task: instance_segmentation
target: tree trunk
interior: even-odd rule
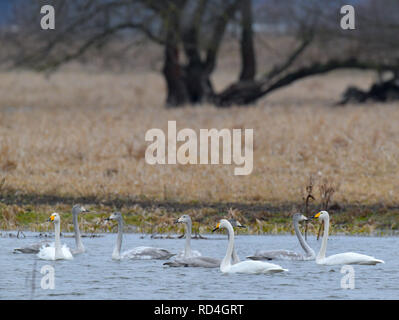
[[[252,0],[243,0],[241,4],[241,55],[241,68],[240,81],[250,81],[254,80],[256,73],[256,62],[254,46],[253,39],[253,32],[252,25],[253,27],[252,10]]]
[[[190,102],[189,96],[185,82],[184,72],[179,63],[179,51],[176,45],[169,43],[165,47],[163,73],[166,81],[167,87],[167,99],[166,103],[168,107],[181,106]]]

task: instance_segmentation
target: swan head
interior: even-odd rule
[[[90,211],[88,210],[81,205],[79,204],[77,204],[73,206],[72,211],[73,214],[76,214],[88,212]]]
[[[230,225],[231,229],[232,227],[231,223],[227,220],[225,219],[221,219],[214,229],[213,229],[212,233],[213,232],[217,230],[222,228],[226,228],[227,229]]]
[[[230,219],[228,220],[233,227],[242,228],[246,228],[246,226],[241,224],[238,220],[234,219]]]
[[[121,212],[115,212],[111,214],[109,218],[105,219],[108,220],[115,220],[119,221],[122,220],[122,216]]]
[[[58,223],[60,222],[60,217],[58,213],[52,213],[50,217],[48,219],[49,222]]]
[[[178,219],[177,219],[175,223],[186,223],[186,224],[191,222],[191,219],[189,215],[183,215]]]
[[[300,213],[295,213],[293,216],[293,220],[298,222],[307,221],[308,221],[308,218],[302,214]]]
[[[319,212],[312,217],[312,219],[316,219],[323,220],[323,221],[329,218],[329,215],[327,211],[321,211]]]

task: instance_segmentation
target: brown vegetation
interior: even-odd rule
[[[0,74],[0,182],[0,199],[16,197],[23,200],[25,195],[38,198],[48,196],[60,199],[90,199],[94,203],[115,199],[132,201],[194,204],[194,211],[202,212],[200,204],[195,208],[196,203],[217,203],[223,204],[211,212],[223,215],[224,203],[247,203],[248,207],[240,208],[242,219],[246,219],[247,210],[253,204],[266,204],[289,216],[293,207],[302,210],[303,189],[312,174],[318,187],[327,178],[339,185],[331,205],[347,206],[396,207],[399,202],[399,125],[399,109],[395,104],[337,107],[332,106],[338,93],[350,83],[366,88],[373,80],[370,74],[341,72],[306,80],[274,94],[252,107],[223,110],[210,106],[169,110],[163,107],[163,96],[153,92],[165,92],[161,76],[150,73],[133,74],[91,73],[60,71],[48,79],[41,75],[25,72]],[[144,157],[147,144],[144,140],[145,131],[152,128],[161,128],[166,132],[167,120],[176,120],[178,129],[189,127],[198,130],[202,128],[254,128],[254,170],[250,176],[233,176],[234,165],[173,165],[153,166],[146,164]],[[314,188],[312,208],[321,208],[323,199]],[[229,73],[220,73],[214,76],[218,84],[228,81]],[[188,208],[167,210],[174,217]],[[264,207],[259,218],[273,212]],[[16,227],[12,220],[6,227]],[[6,208],[3,215],[15,209]]]

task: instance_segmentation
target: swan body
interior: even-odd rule
[[[329,228],[329,215],[327,211],[322,211],[313,216],[314,219],[318,219],[324,222],[324,229],[322,243],[321,247],[318,254],[316,258],[316,263],[322,265],[333,265],[348,264],[371,265],[375,265],[379,263],[385,263],[384,261],[367,255],[351,252],[342,253],[333,255],[326,257],[326,252],[328,236]]]
[[[210,258],[212,257],[198,256],[200,257],[179,258],[177,258],[172,261],[163,264],[172,267],[195,267],[212,268],[216,268],[220,266],[221,261],[220,259]]]
[[[124,252],[120,255],[121,259],[144,259],[142,260],[149,259],[167,259],[172,256],[174,255],[165,249],[159,248],[140,246],[139,246]]]
[[[14,253],[32,254],[36,254],[39,253],[39,252],[42,247],[46,247],[50,246],[50,242],[46,240],[45,240],[23,247],[19,248],[15,248],[13,252]]]
[[[343,264],[347,265],[351,264],[368,265],[375,265],[379,263],[384,263],[384,261],[382,260],[377,259],[371,256],[366,255],[352,252],[345,252],[347,253],[343,253],[332,255],[323,259],[320,259],[316,260],[317,265],[318,264],[327,265],[334,265]]]
[[[296,261],[314,260],[316,256],[314,251],[307,243],[304,239],[299,229],[299,222],[309,220],[305,216],[299,213],[295,213],[293,216],[293,222],[295,233],[301,246],[306,253],[300,253],[288,250],[260,250],[256,251],[254,255],[246,257],[252,260],[298,260]]]
[[[121,212],[115,212],[106,220],[116,220],[118,223],[118,231],[117,242],[114,248],[112,255],[112,260],[133,259],[141,259],[139,260],[155,259],[166,260],[175,255],[174,254],[165,249],[161,248],[149,247],[142,247],[144,246],[134,248],[126,251],[122,253],[120,252],[122,243],[123,227],[123,218]]]
[[[50,246],[44,247],[41,248],[37,256],[41,259],[46,260],[57,260],[61,259],[72,260],[73,256],[69,248],[64,244],[61,248],[61,258],[60,255],[56,259],[56,250],[55,245],[53,242]]]
[[[229,238],[228,246],[226,254],[220,265],[220,269],[222,273],[235,273],[256,274],[275,273],[289,271],[276,264],[269,263],[261,261],[246,260],[246,261],[239,262],[233,265],[231,263],[231,258],[234,245],[234,230],[230,222],[226,219],[222,219],[217,225],[215,229],[225,228],[228,232]]]
[[[254,255],[250,256],[247,256],[248,259],[255,260],[289,260],[293,261],[294,260],[298,261],[305,260],[312,260],[312,258],[308,258],[303,256],[303,254],[288,250],[257,250]],[[314,261],[314,256],[313,259]]]
[[[69,248],[65,244],[61,247],[60,238],[60,217],[58,213],[53,213],[48,220],[54,223],[55,233],[55,242],[51,245],[47,247],[43,246],[37,255],[40,259],[47,260],[70,260],[74,258]]]

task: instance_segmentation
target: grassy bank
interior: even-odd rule
[[[195,233],[205,234],[211,232],[219,219],[235,217],[248,228],[240,230],[240,233],[255,234],[274,234],[293,233],[291,215],[294,211],[295,204],[283,204],[277,207],[264,204],[234,203],[184,203],[162,202],[130,201],[115,200],[97,204],[85,203],[85,207],[91,211],[80,216],[80,227],[86,233],[99,233],[113,230],[113,225],[103,221],[114,211],[119,210],[124,214],[126,232],[152,233],[161,233],[166,234],[183,232],[183,227],[173,223],[181,214],[190,214],[193,220],[193,228]],[[370,235],[391,235],[399,232],[399,208],[389,207],[378,205],[364,207],[351,205],[335,210],[335,205],[329,210],[332,224],[329,234]],[[53,231],[53,227],[47,220],[51,213],[56,211],[61,214],[63,232],[73,232],[71,205],[53,202],[53,204],[0,204],[0,230],[15,230],[43,232]],[[319,226],[317,222],[311,222],[308,226],[309,232],[316,234]],[[310,212],[315,213],[319,209],[315,206],[310,208]]]
[[[165,84],[160,76],[151,72],[135,73],[120,73],[60,71],[47,78],[43,75],[27,72],[0,72],[0,229],[52,230],[46,219],[53,210],[62,213],[63,230],[72,230],[70,210],[73,203],[80,202],[90,206],[93,212],[83,216],[82,227],[87,232],[105,231],[107,227],[102,225],[101,219],[118,207],[122,210],[133,232],[175,232],[174,219],[185,212],[191,214],[199,232],[208,232],[220,217],[224,217],[230,207],[236,210],[237,217],[248,226],[248,233],[269,233],[292,232],[290,214],[303,209],[304,189],[311,175],[315,180],[313,210],[319,209],[323,201],[318,188],[324,181],[333,181],[337,189],[331,202],[332,232],[367,234],[382,230],[394,230],[398,229],[399,185],[399,108],[395,103],[385,104],[349,105],[345,107],[333,106],[348,85],[367,88],[374,78],[370,73],[339,72],[304,80],[266,97],[253,106],[219,109],[208,105],[170,109],[164,107]],[[148,145],[144,138],[147,129],[160,128],[167,132],[167,120],[177,120],[177,130],[190,127],[197,132],[202,128],[254,128],[254,170],[249,176],[234,176],[235,165],[148,165],[145,161],[145,151]],[[232,73],[220,72],[215,75],[215,86],[222,87],[231,80]]]

